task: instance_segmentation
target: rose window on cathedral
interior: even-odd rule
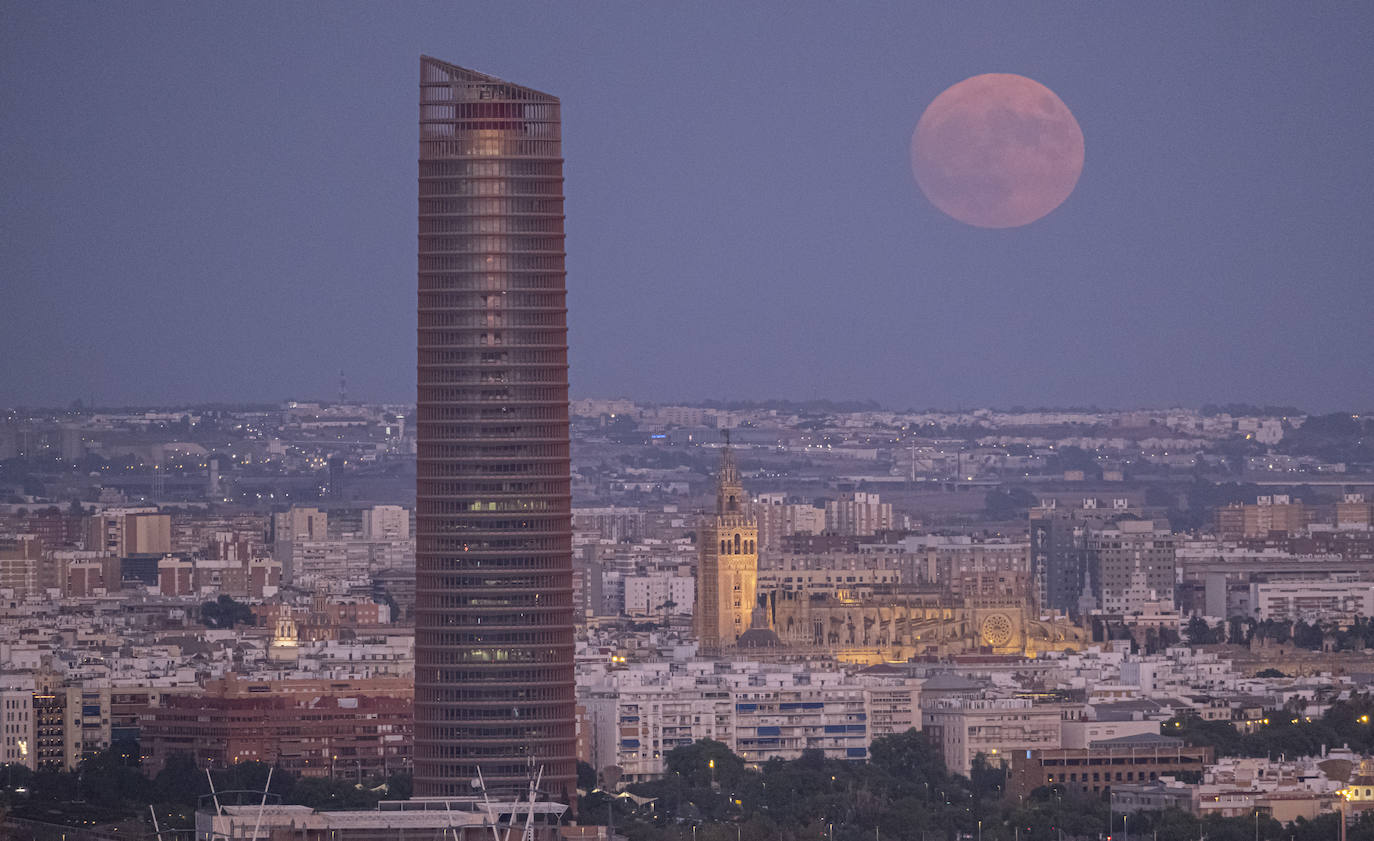
[[[985,645],[996,647],[1007,646],[1012,640],[1013,632],[1012,623],[1007,616],[1000,614],[994,614],[985,618],[981,626],[981,635]]]

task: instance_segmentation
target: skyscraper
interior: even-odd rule
[[[556,97],[423,56],[420,99],[416,561],[415,792],[422,797],[468,794],[479,770],[491,792],[518,790],[542,766],[544,791],[556,799],[571,799],[576,779],[569,440],[560,104]]]

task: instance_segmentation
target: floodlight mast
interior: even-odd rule
[[[270,788],[270,784],[275,766],[270,766],[264,787],[263,794],[258,812],[252,837],[252,841],[256,841],[265,809],[266,802]]]
[[[209,768],[207,767],[205,771],[210,788],[210,792],[215,806],[215,814],[218,816],[222,814],[222,811],[214,785],[212,776]]]
[[[544,768],[541,765],[537,774],[531,781],[529,791],[529,802],[525,825],[522,835],[522,841],[533,841],[534,836],[533,831],[533,820],[538,787],[541,782]]]

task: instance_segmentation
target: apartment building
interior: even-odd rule
[[[617,764],[625,781],[641,781],[661,776],[666,769],[665,756],[674,748],[707,738],[722,742],[750,763],[761,763],[773,758],[796,759],[807,749],[819,749],[833,759],[865,760],[872,739],[920,727],[920,683],[900,673],[856,675],[817,671],[798,665],[693,661],[682,663],[639,663],[625,670],[608,672],[599,679],[580,681],[579,696],[584,711],[582,724],[590,754],[582,758],[599,768]]]
[[[968,776],[975,758],[981,753],[990,764],[1006,763],[1011,755],[1020,752],[1060,748],[1062,708],[1057,705],[1034,705],[1030,700],[1010,698],[938,698],[923,706],[923,728],[942,752],[948,771]]]

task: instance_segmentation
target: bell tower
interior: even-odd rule
[[[758,569],[757,522],[750,512],[727,432],[718,476],[715,513],[704,518],[699,533],[699,555],[696,602],[696,623],[701,651],[715,652],[734,644],[738,637],[751,627],[751,620],[756,601]]]

